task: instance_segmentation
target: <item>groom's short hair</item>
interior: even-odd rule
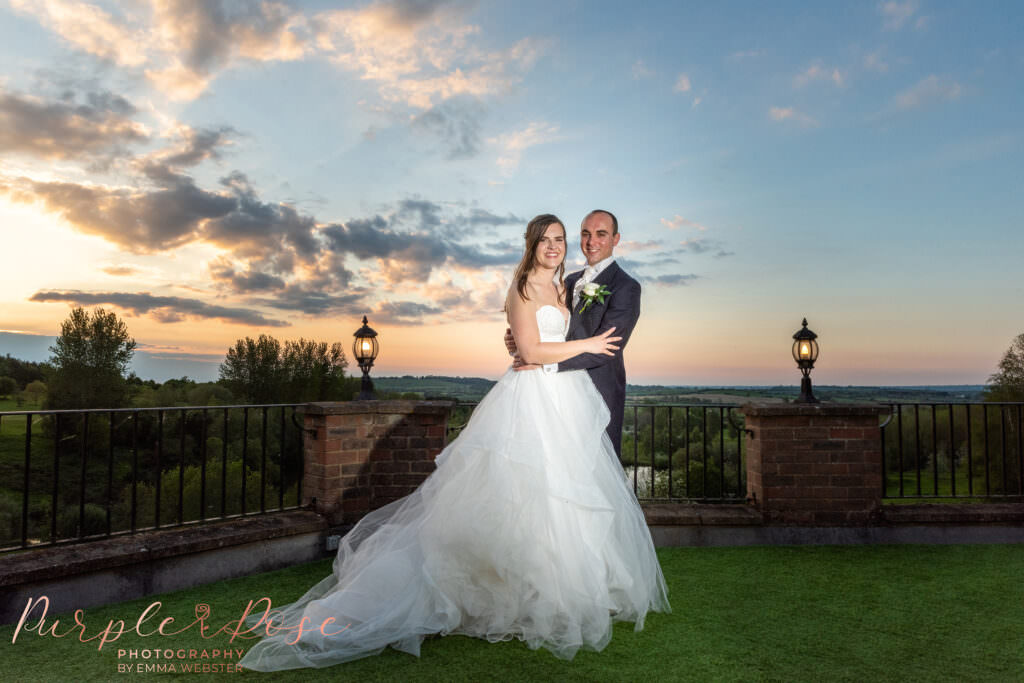
[[[584,222],[589,218],[595,214],[600,213],[606,214],[611,219],[612,223],[613,231],[613,235],[618,234],[618,223],[617,219],[614,214],[607,210],[601,209],[595,209],[588,213],[583,220]]]

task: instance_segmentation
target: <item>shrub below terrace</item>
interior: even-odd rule
[[[84,518],[80,518],[80,509],[78,505],[66,505],[60,512],[58,516],[57,532],[59,538],[73,538],[79,536],[86,536],[103,534],[106,530],[106,507],[93,503],[86,503],[83,508]]]
[[[731,499],[742,501],[744,497],[736,491],[736,478],[734,470],[726,469],[725,480],[725,488],[723,493],[721,471],[717,464],[709,462],[706,471],[701,461],[691,461],[688,468],[681,459],[679,465],[673,467],[671,472],[666,468],[653,468],[653,486],[652,485],[652,467],[625,465],[625,470],[628,482],[631,486],[636,478],[636,496],[641,499],[649,498],[658,499],[671,498],[675,499],[686,498]],[[668,487],[671,479],[671,493]]]
[[[226,498],[221,498],[221,488],[224,475],[220,462],[207,466],[205,496],[203,490],[202,467],[192,465],[185,467],[183,475],[184,487],[181,494],[182,508],[181,521],[199,520],[201,516],[200,503],[205,500],[204,518],[215,518],[221,516],[222,502],[225,515],[236,515],[242,513],[242,464],[240,459],[228,462],[226,477]],[[160,493],[160,525],[176,523],[178,519],[179,471],[175,468],[166,471],[161,478]],[[144,482],[137,487],[137,526],[149,526],[155,523],[156,497],[156,483]],[[245,467],[245,511],[250,512],[260,511],[260,473],[257,465]],[[280,472],[275,463],[268,463],[265,479],[265,508],[270,509],[278,508]],[[123,523],[130,519],[130,488],[121,494],[117,509],[117,517]],[[284,506],[296,506],[297,485],[292,482],[284,492]]]
[[[58,500],[57,532],[59,540],[105,533],[108,528],[105,489],[101,495],[96,495],[84,505],[84,519],[77,498],[77,490],[62,493]],[[16,493],[4,490],[0,495],[0,547],[15,544],[21,539],[21,497]],[[181,522],[200,520],[203,476],[201,466],[188,465],[183,471],[182,507]],[[160,479],[160,526],[167,526],[178,523],[179,469],[165,469]],[[29,538],[47,542],[51,541],[50,534],[52,498],[47,495],[34,495],[30,502],[29,521]],[[151,527],[156,523],[156,481],[140,481],[136,489],[136,528]],[[226,496],[223,500],[224,515],[236,515],[242,512],[242,464],[240,459],[227,462]],[[221,487],[223,476],[221,463],[207,465],[205,496],[205,519],[220,517],[222,509]],[[120,485],[114,489],[114,501],[110,511],[112,532],[131,528],[132,488],[130,483]],[[252,513],[260,510],[260,474],[258,465],[246,467],[245,511]],[[279,489],[280,473],[276,463],[268,463],[265,475],[265,509],[277,509],[280,500]],[[297,506],[297,483],[290,483],[284,491],[284,507]]]
[[[21,499],[11,492],[7,491],[0,491],[0,545],[5,545],[4,540],[20,538],[21,532]]]
[[[137,527],[151,525],[154,517],[156,473],[160,468],[161,523],[177,520],[179,469],[184,465],[185,485],[183,496],[185,519],[199,519],[201,467],[205,457],[207,516],[220,515],[223,462],[227,462],[225,513],[235,514],[241,511],[242,459],[246,461],[246,510],[260,510],[259,472],[263,456],[262,434],[266,433],[266,508],[278,507],[280,481],[285,483],[286,506],[296,505],[295,496],[302,469],[302,435],[291,422],[291,408],[266,410],[267,424],[264,430],[262,410],[248,411],[248,438],[243,438],[243,411],[227,408],[228,422],[224,433],[223,412],[194,410],[164,412],[162,430],[157,412],[112,414],[96,413],[89,416],[88,441],[83,445],[83,416],[63,416],[58,437],[55,417],[38,415],[33,421],[31,469],[29,475],[29,538],[50,542],[53,506],[55,442],[57,447],[57,538],[79,535],[79,508],[82,492],[84,451],[84,501],[86,506],[85,533],[105,531],[108,494],[113,501],[111,525],[113,532],[130,527],[132,480],[137,472]],[[25,421],[21,418],[4,420],[0,432],[0,546],[20,542],[24,468]]]
[[[934,414],[929,406],[919,408],[909,405],[902,406],[885,428],[885,468],[890,480],[890,490],[898,478],[899,471],[916,475],[918,469],[932,481],[937,470],[948,491],[951,473],[956,472],[958,494],[965,494],[969,479],[978,483],[973,487],[977,494],[987,492],[994,495],[1016,495],[1021,493],[1021,455],[1020,451],[1021,413],[1016,406],[936,405]],[[934,492],[934,485],[930,485],[930,491]]]

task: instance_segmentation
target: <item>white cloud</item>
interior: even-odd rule
[[[794,78],[794,87],[800,88],[805,86],[812,82],[819,81],[830,81],[838,87],[844,86],[844,77],[838,68],[832,68],[826,67],[820,64],[813,64]]]
[[[654,72],[648,68],[643,59],[639,59],[631,66],[631,75],[633,79],[649,78],[654,75]]]
[[[481,32],[479,27],[463,24],[457,11],[433,11],[411,22],[390,6],[373,5],[362,10],[339,10],[318,15],[313,22],[317,29],[316,41],[320,51],[342,66],[358,73],[362,79],[376,82],[385,100],[427,110],[438,102],[462,94],[478,96],[500,93],[521,81],[523,72],[531,68],[546,49],[545,41],[526,37],[505,50],[489,51],[478,49],[470,40]]]
[[[897,0],[893,0],[879,4],[878,8],[883,18],[883,29],[893,31],[901,29],[911,18],[917,12],[918,6],[917,0],[904,0],[902,3]]]
[[[39,22],[79,49],[125,66],[141,67],[155,87],[171,99],[192,100],[207,90],[220,72],[244,61],[291,61],[317,56],[331,60],[377,86],[384,100],[424,110],[457,95],[481,96],[500,93],[517,84],[547,48],[544,41],[528,37],[504,49],[489,49],[475,44],[481,29],[462,21],[472,2],[377,2],[359,9],[331,10],[308,15],[286,3],[269,0],[247,3],[178,2],[153,0],[152,11],[128,11],[117,17],[88,3],[71,0],[12,0],[15,10],[37,17]]]
[[[497,161],[498,166],[508,175],[517,169],[523,153],[531,147],[552,142],[560,139],[559,132],[559,126],[541,121],[529,123],[524,129],[505,134],[488,140],[503,150]]]
[[[119,25],[111,15],[100,8],[89,4],[67,0],[11,0],[11,7],[17,11],[35,16],[46,27],[77,48],[101,58],[126,66],[137,66],[143,64],[147,59],[143,46],[147,44],[145,37],[139,32],[126,29]]]
[[[184,66],[176,57],[169,66],[161,69],[149,69],[145,70],[146,77],[160,92],[171,99],[181,101],[189,101],[197,98],[207,89],[212,79]]]
[[[691,82],[689,76],[683,72],[678,77],[673,89],[676,92],[687,92],[691,90]]]
[[[671,230],[676,230],[685,227],[691,227],[701,231],[706,231],[708,227],[689,219],[685,218],[679,214],[675,214],[671,219],[661,218],[660,220],[661,224]]]
[[[865,56],[863,62],[864,68],[871,71],[875,71],[880,73],[884,73],[888,71],[888,65],[881,56],[881,51],[876,51]]]
[[[13,9],[36,17],[40,23],[77,48],[102,59],[131,67],[145,67],[145,74],[162,93],[174,99],[191,100],[205,91],[218,72],[229,67],[237,60],[282,61],[301,59],[311,48],[306,18],[286,5],[268,0],[257,4],[232,3],[219,9],[212,3],[190,3],[153,0],[150,12],[136,10],[133,4],[127,3],[128,11],[117,17],[92,4],[70,0],[13,0]]]
[[[814,127],[818,125],[817,121],[811,117],[791,107],[781,108],[783,107],[771,107],[769,110],[769,117],[773,120],[779,122],[791,121],[805,127]]]
[[[749,50],[745,51],[738,51],[730,54],[727,58],[731,61],[739,61],[744,59],[760,57],[764,54],[764,50]]]
[[[664,243],[660,240],[652,240],[644,242],[623,240],[616,247],[616,252],[621,255],[625,255],[638,252],[659,250],[664,249]]]
[[[963,87],[955,81],[940,78],[932,74],[917,83],[906,90],[893,97],[892,108],[898,111],[905,111],[917,108],[936,101],[949,101],[957,99],[963,95]]]

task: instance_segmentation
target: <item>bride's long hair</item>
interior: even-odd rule
[[[513,278],[517,292],[523,301],[527,301],[526,288],[528,275],[534,266],[536,257],[536,250],[548,227],[554,224],[561,225],[563,232],[563,238],[567,237],[563,222],[556,216],[552,214],[542,214],[535,217],[528,223],[525,235],[525,250],[521,261],[517,267]],[[558,276],[558,290],[564,290],[564,275],[565,265],[564,256],[556,271]]]

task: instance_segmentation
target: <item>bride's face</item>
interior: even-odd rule
[[[565,234],[564,228],[561,224],[553,223],[547,227],[535,250],[535,262],[540,266],[547,268],[557,268],[563,261],[566,253]]]

